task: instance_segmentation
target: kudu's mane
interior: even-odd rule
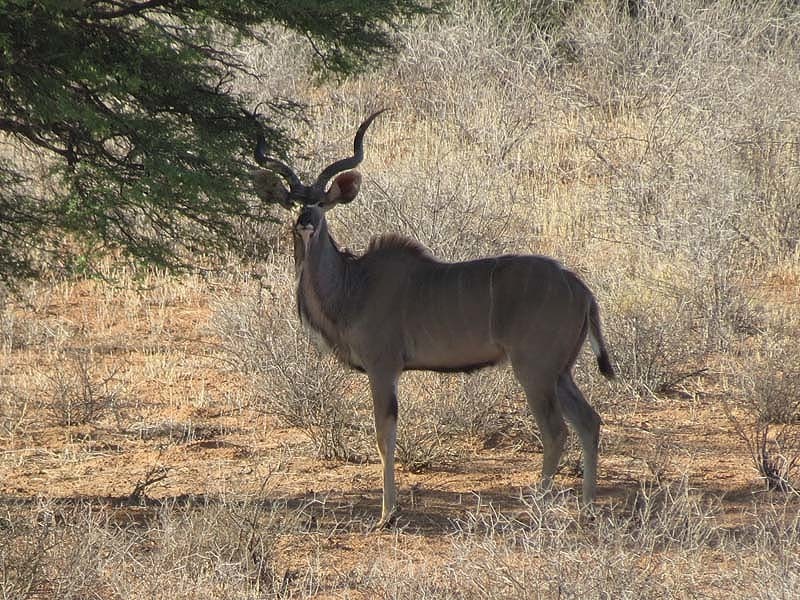
[[[414,240],[395,233],[390,233],[379,236],[372,239],[365,254],[382,251],[389,252],[393,251],[422,259],[436,260],[430,251],[422,244]]]

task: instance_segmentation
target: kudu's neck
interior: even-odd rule
[[[349,262],[346,254],[341,251],[329,231],[326,220],[323,216],[301,257],[296,255],[295,259],[302,258],[301,262],[297,265],[299,278],[298,285],[298,300],[305,305],[305,310],[310,312],[309,316],[321,326],[323,321],[338,322],[341,315],[342,308],[345,304],[347,293],[345,288],[348,277]]]

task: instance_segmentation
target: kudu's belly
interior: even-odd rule
[[[405,353],[405,368],[412,370],[456,371],[470,371],[498,363],[506,357],[504,351],[494,338],[492,328],[491,308],[488,301],[488,290],[485,284],[471,288],[461,294],[422,295],[424,301],[417,303],[417,310],[406,314],[404,339]]]

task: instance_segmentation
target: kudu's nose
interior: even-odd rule
[[[312,228],[317,228],[322,220],[324,213],[318,206],[310,205],[302,208],[296,222],[297,227],[304,227],[308,226]]]
[[[298,228],[303,227],[314,227],[313,215],[309,210],[304,208],[298,217],[296,224]]]
[[[321,220],[321,212],[319,208],[312,206],[305,206],[301,211],[295,224],[295,230],[297,234],[302,240],[305,251],[308,252],[312,237],[315,234]]]

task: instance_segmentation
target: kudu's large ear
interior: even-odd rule
[[[257,195],[260,199],[266,203],[277,203],[286,208],[292,208],[291,202],[289,202],[289,191],[282,179],[275,173],[269,170],[263,169],[259,169],[251,172],[254,188]]]
[[[360,189],[362,178],[361,174],[357,171],[348,171],[337,176],[326,193],[325,198],[324,206],[329,207],[338,204],[351,202],[357,195]]]

